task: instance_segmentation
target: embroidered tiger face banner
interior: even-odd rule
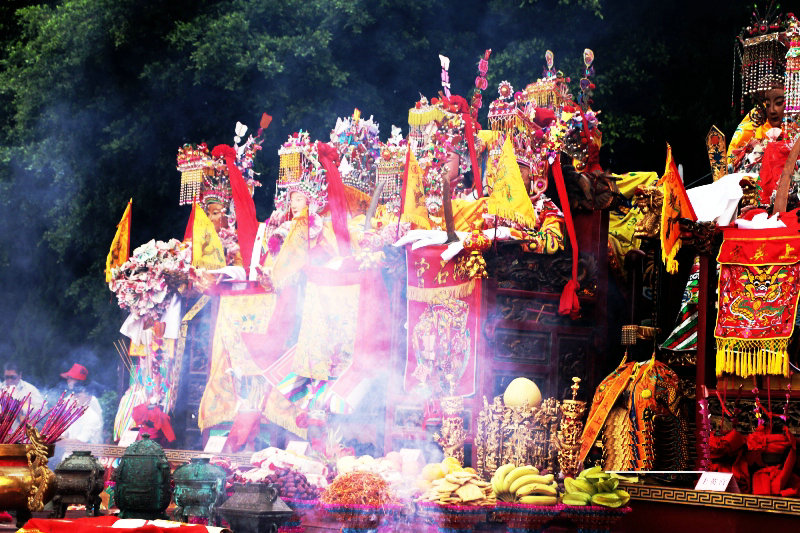
[[[798,294],[796,286],[800,272],[800,242],[796,228],[786,228],[765,230],[726,230],[718,258],[720,264],[718,313],[715,334],[717,346],[716,374],[731,373],[744,377],[755,375],[788,375],[789,368],[788,349],[789,340],[793,332],[797,310]]]

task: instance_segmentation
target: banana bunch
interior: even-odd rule
[[[619,477],[615,477],[611,474],[604,472],[600,466],[595,466],[581,472],[577,478],[566,477],[564,480],[565,492],[561,500],[564,505],[579,506],[591,504],[614,508],[620,507],[628,503],[630,496],[625,490],[618,489]]]
[[[507,502],[513,502],[546,506],[547,505],[555,505],[558,501],[557,485],[552,474],[540,475],[538,469],[530,465],[518,466],[509,463],[499,466],[491,480],[491,485],[497,499]]]

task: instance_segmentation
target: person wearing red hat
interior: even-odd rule
[[[67,391],[74,393],[78,401],[89,406],[81,417],[71,425],[64,434],[64,439],[79,441],[85,443],[98,444],[103,442],[103,428],[102,409],[97,398],[86,389],[89,373],[86,367],[75,362],[68,371],[59,375],[66,380]]]
[[[69,390],[73,390],[76,384],[81,383],[85,383],[88,377],[88,370],[84,366],[77,363],[74,363],[68,371],[60,374],[61,377],[67,380],[67,386]]]

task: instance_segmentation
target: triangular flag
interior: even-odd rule
[[[203,209],[196,206],[193,208],[194,216],[194,221],[192,229],[192,265],[197,268],[214,269],[226,267],[224,247],[212,223]]]
[[[403,179],[403,183],[401,213],[401,221],[408,222],[413,225],[417,229],[431,229],[431,225],[425,203],[425,196],[422,181],[423,173],[413,152],[409,144],[406,160],[406,164]]]
[[[532,228],[536,226],[537,218],[535,210],[527,193],[516,158],[510,136],[506,136],[500,155],[492,155],[487,166],[486,181],[492,186],[492,192],[488,200],[488,213],[492,214],[515,222],[526,227]]]
[[[667,155],[664,175],[660,179],[663,195],[663,201],[660,234],[662,253],[662,258],[668,273],[676,273],[678,269],[678,263],[675,258],[681,246],[679,219],[684,218],[696,221],[697,219],[686,192],[676,164],[673,158],[670,145],[667,143]]]
[[[132,197],[128,202],[121,219],[117,226],[116,232],[109,251],[106,262],[105,274],[107,283],[111,281],[112,274],[111,273],[112,269],[120,266],[128,260],[130,251],[131,212],[132,202]]]

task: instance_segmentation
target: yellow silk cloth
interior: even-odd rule
[[[342,369],[348,366],[352,361],[358,321],[358,309],[360,286],[358,282],[348,285],[332,285],[316,284],[309,280],[306,287],[300,331],[292,369],[297,375],[314,379],[325,380],[339,376]]]
[[[225,251],[221,240],[217,233],[215,228],[205,212],[199,205],[195,204],[193,208],[194,212],[194,218],[192,230],[192,265],[197,268],[212,269],[222,268],[226,266],[225,255]]]
[[[423,172],[410,146],[409,147],[406,159],[406,171],[404,188],[403,209],[401,216],[401,221],[410,223],[414,229],[431,229],[431,224],[425,204],[425,194],[422,180],[423,176]]]
[[[212,346],[210,375],[200,403],[198,425],[201,430],[220,423],[232,421],[237,413],[242,385],[242,379],[253,378],[255,382],[259,382],[263,371],[253,359],[242,337],[242,333],[266,334],[269,321],[275,309],[276,297],[275,293],[221,295]],[[252,405],[263,404],[264,398],[251,398],[247,401]],[[267,389],[259,390],[256,388],[249,393],[265,396]]]
[[[621,267],[624,257],[630,250],[639,248],[642,240],[634,236],[635,228],[642,216],[641,211],[636,207],[632,207],[625,212],[617,210],[611,211],[609,217],[609,250],[616,260],[616,264]],[[659,179],[657,172],[631,172],[626,174],[614,175],[619,191],[627,198],[632,198],[637,187],[653,186]]]
[[[752,120],[756,110],[754,107],[744,118],[737,127],[729,144],[727,152],[727,164],[734,164],[736,158],[735,151],[745,147],[751,139],[762,140],[766,137],[766,133],[772,126],[767,122],[758,127]]]

